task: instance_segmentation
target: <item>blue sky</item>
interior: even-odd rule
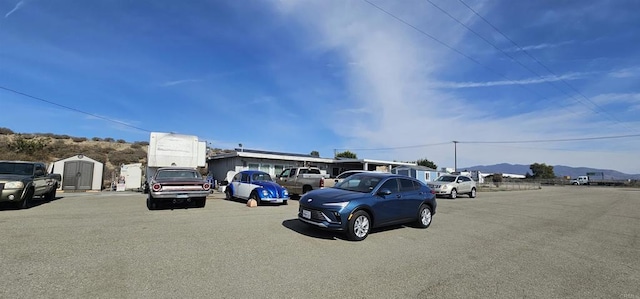
[[[454,167],[454,139],[457,143],[457,167],[502,163],[525,164],[540,163],[613,169],[629,173],[640,173],[640,33],[640,1],[592,1],[410,0],[242,1],[0,0],[0,86],[91,114],[84,114],[0,89],[0,104],[11,114],[1,113],[0,126],[19,132],[47,132],[88,137],[109,137],[131,141],[149,140],[149,131],[196,135],[219,148],[235,148],[240,142],[247,148],[298,153],[317,151],[324,157],[332,157],[335,151],[351,150],[361,158],[406,161],[428,158],[441,167]],[[517,141],[549,141],[539,142],[497,143]]]

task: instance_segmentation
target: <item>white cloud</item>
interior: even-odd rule
[[[579,79],[590,73],[570,73],[562,76],[537,78],[515,81],[444,83],[439,74],[443,71],[451,72],[457,68],[462,69],[458,55],[362,1],[348,2],[340,7],[323,1],[311,2],[281,1],[280,12],[298,21],[306,31],[303,36],[313,36],[304,40],[312,47],[342,56],[347,71],[346,82],[352,101],[344,104],[355,112],[365,111],[369,113],[351,113],[344,118],[345,109],[337,109],[331,114],[329,124],[336,134],[348,141],[333,146],[343,148],[385,148],[437,143],[455,140],[541,140],[611,135],[611,125],[604,120],[593,121],[595,113],[569,97],[557,101],[569,104],[549,106],[546,110],[533,110],[529,113],[505,116],[492,110],[493,105],[482,105],[482,99],[469,99],[434,88],[448,86],[453,88],[508,85],[513,84],[537,84],[551,81]],[[604,150],[619,151],[609,140],[606,144],[586,143],[559,145],[571,151],[562,151],[527,147],[496,150],[496,145],[458,144],[458,166],[467,165],[503,163],[540,163],[613,168],[630,171],[639,167],[629,166],[627,161],[634,153],[618,152],[609,159],[600,159]],[[437,36],[442,41],[455,47],[469,33],[450,24],[446,16],[420,8],[421,2],[406,2],[378,1],[379,5],[411,24]],[[358,156],[376,159],[412,161],[421,158],[428,158],[440,166],[454,166],[453,144],[382,151],[363,151]],[[538,49],[554,45],[537,45]],[[638,141],[629,141],[639,147]],[[357,60],[357,65],[348,64]],[[470,13],[460,11],[456,14]],[[515,94],[514,102],[519,100]]]
[[[640,67],[633,67],[631,68],[626,68],[610,72],[608,76],[615,78],[627,78],[636,77],[640,76]]]
[[[515,47],[509,49],[506,51],[515,52],[522,50],[526,51],[540,50],[542,49],[555,48],[574,43],[574,41],[570,40],[569,41],[565,41],[557,43],[544,43],[535,45],[521,46],[521,48]]]
[[[439,88],[462,88],[485,87],[499,86],[512,85],[522,85],[537,84],[549,82],[553,82],[567,80],[571,80],[580,79],[589,73],[572,73],[560,76],[545,76],[536,78],[532,78],[519,80],[505,80],[499,81],[477,82],[439,82],[433,83],[432,87]]]
[[[12,14],[20,9],[25,3],[24,1],[19,1],[12,10],[5,14],[5,18],[7,18]]]
[[[189,83],[201,82],[203,80],[197,79],[181,79],[183,80],[168,81],[161,84],[161,86],[166,87]]]

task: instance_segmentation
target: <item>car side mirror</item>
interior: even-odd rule
[[[385,188],[381,189],[376,193],[379,195],[383,196],[387,196],[393,193],[390,191],[392,190]]]

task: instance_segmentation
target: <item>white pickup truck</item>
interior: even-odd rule
[[[282,171],[280,175],[277,176],[277,183],[286,188],[290,194],[301,195],[315,189],[319,189],[324,187],[324,180],[330,177],[326,174],[323,174],[319,168],[313,167],[297,167],[293,168],[287,168]]]

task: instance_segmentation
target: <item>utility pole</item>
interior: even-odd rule
[[[457,145],[458,141],[453,141],[454,145],[454,172],[457,172]]]

